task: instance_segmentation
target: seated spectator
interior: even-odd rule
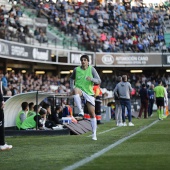
[[[145,52],[144,45],[140,40],[138,44],[137,45],[139,53],[140,52]]]
[[[27,102],[23,102],[21,105],[22,109],[18,114],[16,118],[16,125],[18,130],[20,130],[22,124],[26,118],[26,112],[27,112],[29,108],[29,104]]]
[[[164,36],[162,32],[161,34],[158,35],[158,40],[161,42],[165,42]]]
[[[41,30],[41,29],[37,27],[34,31],[34,35],[36,39],[37,39],[40,34]]]
[[[20,125],[20,130],[22,130],[35,129],[36,127],[41,130],[44,129],[44,121],[46,118],[45,119],[47,112],[47,110],[43,108],[41,108],[38,115],[33,115],[29,117],[23,121],[21,127]]]
[[[38,39],[39,43],[44,43],[48,42],[47,37],[44,32],[41,32],[40,35],[37,36],[37,41]]]
[[[58,105],[56,105],[56,108],[54,113],[52,113],[52,115],[51,120],[56,124],[61,124],[60,120],[62,117],[62,106]]]
[[[52,120],[51,107],[48,103],[43,103],[42,107],[43,105],[43,109],[44,107],[47,111],[45,125],[46,128],[51,128],[51,130],[53,126],[54,128],[56,125],[54,121]]]
[[[30,32],[29,27],[28,29],[28,25],[25,25],[23,28],[23,33],[27,36],[33,38],[33,36]]]
[[[18,5],[17,7],[16,5],[15,11],[16,9],[16,14],[18,17],[22,17],[23,13]]]

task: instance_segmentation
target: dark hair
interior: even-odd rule
[[[82,55],[80,58],[80,62],[83,58],[87,59],[88,63],[89,61],[89,56],[87,55]]]
[[[56,107],[55,111],[59,110],[61,107],[60,105],[56,105]]]
[[[123,75],[122,78],[122,79],[125,83],[127,80],[127,75]]]
[[[158,80],[158,84],[162,83],[162,80]]]
[[[31,107],[34,106],[34,103],[32,102],[30,102],[29,105],[29,109],[33,108]]]
[[[24,102],[21,104],[22,110],[24,110],[29,106],[28,102]]]
[[[35,105],[34,108],[35,113],[40,107],[40,105]]]
[[[43,108],[41,108],[39,114],[42,115],[46,114],[47,112],[47,110]]]
[[[143,82],[142,87],[146,87],[146,86]]]
[[[46,103],[44,103],[43,105],[43,109],[44,108],[46,109],[50,107],[50,105]]]

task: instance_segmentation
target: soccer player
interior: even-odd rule
[[[81,63],[81,66],[76,67],[73,72],[70,78],[70,80],[71,94],[73,95],[75,103],[78,108],[79,112],[79,115],[84,116],[84,112],[82,106],[81,97],[83,97],[87,106],[88,112],[90,115],[91,119],[90,119],[92,127],[92,138],[93,140],[97,140],[96,133],[97,127],[97,123],[95,115],[95,101],[93,89],[93,84],[100,84],[101,82],[101,80],[95,68],[91,66],[89,66],[89,56],[87,55],[82,55],[80,59]],[[75,88],[74,86],[75,83]]]

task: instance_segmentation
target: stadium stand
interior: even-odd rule
[[[25,43],[37,43],[49,45],[53,44],[59,48],[63,47],[65,48],[76,47],[81,50],[86,50],[96,52],[152,52],[154,51],[161,52],[163,44],[165,43],[167,48],[169,46],[168,42],[165,42],[167,37],[163,34],[168,33],[169,23],[169,3],[161,4],[154,3],[148,4],[131,1],[131,5],[126,3],[113,3],[109,1],[106,3],[101,3],[97,1],[86,2],[48,1],[35,2],[32,0],[27,1],[25,0],[16,1],[17,5],[13,5],[4,0],[0,3],[5,4],[6,11],[8,11],[4,17],[7,21],[8,28],[7,39],[16,38]],[[40,40],[32,37],[35,30],[29,29],[29,35],[23,35],[23,29],[18,30],[15,26],[17,24],[12,24],[8,21],[17,22],[13,19],[14,15],[9,17],[10,13],[15,13],[15,11],[20,11],[17,13],[20,25],[27,23],[32,26],[35,18],[42,18],[47,19],[48,23],[47,30],[43,30],[45,37]]]

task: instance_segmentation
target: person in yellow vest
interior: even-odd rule
[[[97,140],[96,132],[97,130],[97,123],[95,115],[95,101],[93,89],[93,84],[100,84],[101,82],[101,80],[95,68],[91,66],[89,66],[89,56],[87,55],[82,55],[81,58],[80,56],[81,66],[76,67],[73,72],[70,78],[71,95],[73,95],[75,104],[78,108],[79,112],[79,115],[84,116],[84,110],[83,112],[81,97],[83,97],[86,105],[87,105],[88,112],[90,115],[90,120],[92,128],[92,140]],[[75,88],[74,85],[74,81],[75,83]]]
[[[102,96],[102,92],[100,88],[100,85],[96,84],[94,84],[93,88],[95,99],[95,110],[97,122],[97,124],[103,124],[101,121],[101,107],[102,99],[101,101]]]

